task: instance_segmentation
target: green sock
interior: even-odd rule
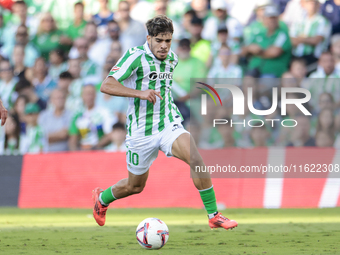
[[[114,196],[112,192],[112,186],[102,192],[100,198],[104,204],[108,205],[112,202],[116,200],[117,200]]]
[[[198,192],[200,192],[200,195],[206,210],[207,210],[208,214],[212,214],[216,212],[217,212],[217,207],[215,193],[213,187],[212,185],[212,187]]]

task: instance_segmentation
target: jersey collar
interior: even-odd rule
[[[158,60],[154,55],[150,49],[147,40],[143,46],[148,55],[149,55],[153,58],[157,60]],[[170,49],[165,60],[163,61],[170,59],[171,57],[171,49]],[[159,61],[161,61],[160,59]]]

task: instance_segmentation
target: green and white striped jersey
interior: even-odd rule
[[[173,101],[171,91],[173,80],[173,72],[178,63],[178,58],[176,54],[170,50],[167,57],[164,61],[159,60],[154,56],[146,42],[143,46],[134,47],[128,50],[112,69],[109,75],[113,77],[127,87],[132,89],[144,91],[148,89],[152,89],[156,91],[160,91],[163,100],[157,97],[155,105],[146,100],[142,100],[138,98],[129,98],[129,104],[127,112],[127,127],[128,135],[149,136],[157,133],[163,130],[167,124],[176,121],[183,120],[182,116]]]
[[[331,34],[331,24],[326,18],[319,14],[315,14],[312,18],[307,18],[302,20],[298,23],[292,25],[290,32],[290,37],[306,37],[323,36],[324,40],[315,46],[304,44],[300,44],[296,46],[293,50],[293,55],[300,57],[303,56],[313,54],[317,58],[319,58],[322,52],[326,50],[329,42],[329,38]]]

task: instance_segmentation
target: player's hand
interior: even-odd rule
[[[156,96],[160,98],[162,100],[163,100],[162,95],[161,97],[160,92],[154,91],[156,90],[149,89],[148,90],[142,91],[139,98],[145,100],[147,100],[153,104],[157,103],[156,102]]]
[[[7,111],[5,107],[3,106],[1,100],[0,102],[0,113],[1,125],[2,127],[5,123],[7,118]]]

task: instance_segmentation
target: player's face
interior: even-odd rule
[[[170,49],[172,40],[172,34],[170,33],[163,33],[158,35],[154,37],[148,35],[147,38],[148,43],[151,51],[157,59],[161,60],[165,60]]]

